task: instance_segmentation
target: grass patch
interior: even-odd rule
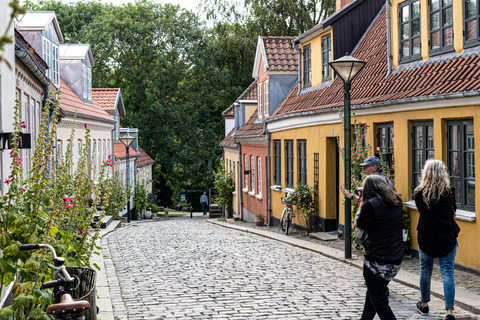
[[[218,220],[216,221],[221,221],[226,222],[227,221],[225,217],[220,217],[216,219]]]
[[[168,213],[168,217],[170,218],[170,217],[174,218],[172,217],[181,217],[186,216],[186,214],[180,213]],[[157,212],[157,217],[164,218],[165,216],[165,214],[158,214]]]

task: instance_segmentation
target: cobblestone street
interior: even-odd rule
[[[121,228],[102,239],[103,252],[115,319],[277,319],[359,319],[363,308],[365,291],[361,269],[311,251],[249,233],[229,229],[209,223],[201,216],[195,216],[193,220],[188,217],[140,223]],[[426,317],[416,313],[415,304],[419,297],[419,290],[392,282],[390,286],[390,303],[398,319],[444,319],[443,301],[433,297],[430,305],[431,315]],[[477,315],[455,308],[457,319],[480,319]]]

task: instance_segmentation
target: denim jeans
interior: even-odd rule
[[[204,202],[201,202],[203,214],[206,215],[208,210],[208,203]]]
[[[364,265],[363,270],[364,278],[367,286],[367,290],[364,308],[361,320],[370,320],[374,319],[376,313],[381,320],[395,320],[396,318],[393,313],[389,305],[387,293],[387,288],[389,281],[386,280],[377,276],[369,269]]]
[[[448,254],[445,257],[439,258],[439,262],[443,284],[445,303],[445,309],[454,309],[455,288],[454,277],[454,265],[457,247],[456,245],[455,248]],[[420,273],[420,281],[421,301],[425,303],[430,302],[430,293],[431,279],[433,268],[434,258],[421,251],[419,246],[419,255],[421,268]]]

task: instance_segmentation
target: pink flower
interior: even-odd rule
[[[379,150],[382,148],[378,147],[376,149],[377,151],[381,151]]]
[[[23,128],[27,128],[26,127],[25,121],[22,121],[21,125]]]
[[[81,235],[83,235],[83,231],[81,229],[77,228],[76,232]]]
[[[9,179],[5,179],[4,183],[8,185],[10,184],[11,180]]]
[[[22,192],[26,192],[27,190],[24,188],[21,189]]]
[[[111,155],[109,155],[108,158],[108,160],[111,160]]]
[[[74,204],[69,204],[71,205],[67,205],[67,209],[72,209],[74,206]]]
[[[14,154],[13,156],[14,151],[13,149],[10,153],[10,157],[13,158]]]
[[[84,127],[85,128],[87,128],[87,124],[85,122]]]
[[[18,161],[14,164],[18,165],[22,164],[22,158],[20,157],[16,160]]]
[[[63,201],[66,203],[72,202],[72,199],[71,199],[67,197],[63,198]]]

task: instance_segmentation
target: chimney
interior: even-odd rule
[[[340,10],[354,0],[336,0],[336,11],[340,11]]]

